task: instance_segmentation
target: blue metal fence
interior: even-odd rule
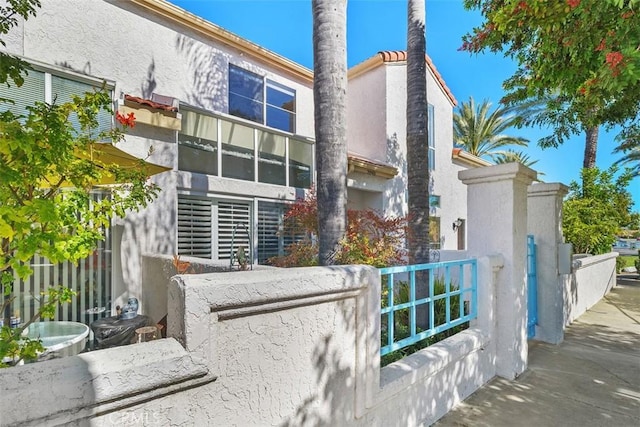
[[[538,321],[537,292],[537,270],[536,247],[534,237],[533,235],[527,235],[527,295],[528,299],[527,312],[527,333],[529,340],[535,336],[535,327]]]
[[[382,281],[383,305],[381,310],[383,327],[382,333],[386,333],[386,342],[381,348],[381,356],[408,346],[437,334],[465,323],[477,317],[477,261],[472,259],[454,261],[383,268],[379,269]],[[428,276],[428,296],[416,299],[416,288],[422,285],[416,282],[416,272],[425,272],[417,276]],[[418,310],[428,310],[427,327],[420,330],[416,320]],[[396,328],[404,328],[404,333],[396,334]]]

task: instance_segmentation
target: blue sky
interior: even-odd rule
[[[478,12],[465,11],[460,0],[427,0],[427,52],[459,103],[472,97],[477,101],[488,99],[496,105],[503,95],[502,81],[511,75],[516,67],[511,61],[499,55],[490,54],[476,55],[458,51],[463,35],[481,22]],[[168,0],[173,3],[230,31],[309,68],[313,69],[311,0]],[[352,67],[382,50],[406,50],[406,0],[349,0],[347,15],[347,52],[348,66]],[[537,139],[549,133],[542,129],[521,129],[513,131],[514,135],[525,137],[531,141],[527,154],[538,161],[532,168],[544,173],[543,181],[566,183],[578,179],[584,153],[584,135],[575,136],[561,147],[542,150],[536,144]],[[597,166],[607,168],[618,158],[610,153],[615,146],[614,136],[601,129],[597,155]],[[636,178],[629,187],[635,202],[634,210],[640,211],[640,178]]]

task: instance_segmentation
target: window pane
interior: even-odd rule
[[[213,117],[187,110],[188,111],[182,111],[182,126],[181,133],[187,135],[199,138],[203,138],[212,141],[218,141],[217,132],[217,119]]]
[[[44,102],[45,98],[44,73],[33,70],[29,70],[28,75],[24,76],[24,82],[22,86],[18,87],[14,84],[7,88],[6,84],[0,84],[0,98],[13,100],[14,104],[4,102],[0,102],[0,112],[9,110],[16,115],[27,115],[26,107],[35,105],[35,101]]]
[[[267,83],[267,92],[266,125],[275,128],[294,133],[295,131],[295,91],[277,83],[269,81]]]
[[[182,134],[178,134],[178,169],[186,171],[202,173],[212,175],[218,175],[217,158],[217,142]]]
[[[289,169],[289,185],[293,187],[304,188],[309,188],[311,184],[312,174],[312,161],[313,145],[300,141],[290,139],[289,154],[290,158]]]
[[[254,143],[253,129],[249,127],[226,121],[221,121],[222,137],[222,176],[225,177],[253,181],[255,180],[254,166],[255,162]]]
[[[72,95],[82,96],[88,92],[100,91],[100,88],[84,83],[71,80],[57,76],[52,75],[52,102],[58,105],[64,103],[72,101]],[[112,113],[102,110],[98,114],[98,128],[92,131],[95,136],[99,132],[110,130],[111,126]],[[72,114],[69,119],[76,129],[79,129],[78,117]]]
[[[295,114],[270,106],[267,106],[267,121],[266,125],[270,127],[282,130],[287,132],[294,133],[295,131]]]
[[[286,185],[286,178],[285,137],[273,134],[267,132],[259,131],[259,151],[258,180],[261,182],[279,185]]]
[[[291,112],[295,112],[295,92],[287,88],[282,87],[282,89],[275,87],[273,82],[269,82],[267,88],[267,104],[281,108],[287,110]]]
[[[284,227],[284,215],[291,206],[285,203],[258,201],[258,263],[265,263],[270,257],[285,255],[290,244],[305,239],[305,234],[299,230],[288,227]]]
[[[229,114],[240,117],[260,123],[264,123],[263,118],[263,78],[258,75],[230,64],[229,67]]]
[[[435,145],[434,112],[434,108],[432,104],[428,104],[428,145],[429,143],[428,160],[429,170],[435,170]]]

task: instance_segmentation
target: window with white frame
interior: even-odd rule
[[[428,103],[428,160],[429,170],[435,170],[435,159],[436,155],[435,148],[435,133],[434,106]]]
[[[229,114],[249,120],[291,133],[295,133],[296,103],[296,95],[294,90],[237,66],[229,63],[229,86],[228,97],[229,105]]]
[[[284,255],[288,245],[303,238],[305,234],[284,228],[284,215],[288,207],[287,203],[264,200],[259,201],[178,195],[178,254],[216,260],[229,260],[232,252],[236,254],[241,246],[247,254],[257,251],[255,257],[261,264],[275,256]],[[254,223],[253,214],[257,203],[257,217]],[[254,230],[258,230],[254,239]]]
[[[223,117],[183,107],[181,111],[183,117],[181,130],[178,134],[178,170],[202,173],[217,176],[291,187],[310,188],[313,177],[313,144],[307,141],[263,128],[251,127],[244,123],[238,123]]]

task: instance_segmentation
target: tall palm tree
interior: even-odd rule
[[[314,109],[316,148],[319,249],[319,265],[333,265],[337,251],[346,229],[347,158],[346,119],[347,64],[346,53],[346,16],[347,0],[312,0],[313,28],[314,74]]]
[[[527,146],[529,141],[521,137],[507,135],[503,133],[518,123],[519,118],[514,112],[514,108],[501,107],[491,111],[491,102],[484,100],[480,105],[476,105],[474,100],[471,96],[468,102],[463,102],[453,116],[454,126],[454,143],[473,155],[480,157],[488,157],[494,161],[496,157],[506,153],[502,148],[509,146]]]
[[[409,213],[409,260],[411,264],[417,264],[429,262],[429,189],[427,111],[426,64],[425,56],[426,50],[426,42],[425,29],[426,15],[425,0],[408,0],[407,66],[407,181]]]

